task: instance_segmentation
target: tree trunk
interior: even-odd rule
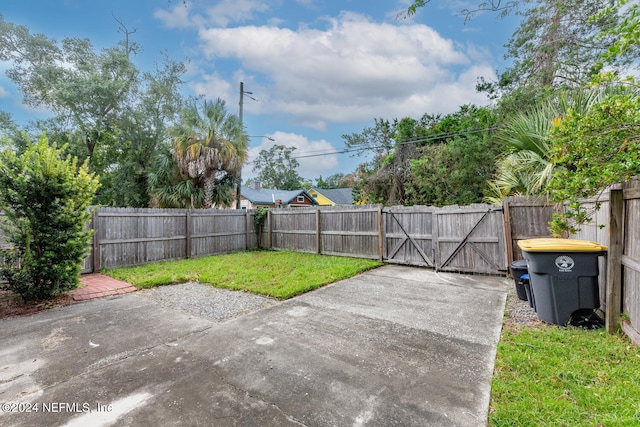
[[[204,179],[204,208],[209,210],[212,206],[213,193],[215,185],[215,175],[212,174]]]

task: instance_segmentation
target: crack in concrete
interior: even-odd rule
[[[225,384],[229,386],[235,390],[242,393],[247,397],[255,401],[263,402],[262,403],[273,408],[280,413],[289,421],[298,425],[302,427],[309,427],[301,421],[297,419],[293,416],[287,413],[275,403],[268,401],[263,398],[259,396],[254,395],[248,391],[234,384],[229,381],[221,374],[213,368],[215,375]]]
[[[19,378],[24,376],[24,373],[22,373],[10,378],[9,378],[5,380],[0,380],[0,384],[7,384]]]

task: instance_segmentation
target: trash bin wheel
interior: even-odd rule
[[[569,324],[577,327],[581,327],[587,329],[596,329],[604,327],[604,321],[597,315],[593,309],[579,309],[572,313]]]

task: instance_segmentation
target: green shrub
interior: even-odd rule
[[[88,207],[99,185],[96,177],[89,172],[86,163],[78,167],[76,158],[63,158],[63,150],[49,144],[44,134],[38,143],[31,144],[21,156],[9,148],[0,154],[0,206],[7,217],[2,225],[12,249],[3,251],[4,262],[0,267],[0,273],[9,283],[9,289],[17,293],[25,300],[43,299],[77,287],[82,260],[87,254],[92,232],[84,229],[90,217]]]

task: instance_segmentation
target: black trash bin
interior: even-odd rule
[[[519,299],[524,301],[528,300],[523,280],[521,280],[522,276],[527,274],[527,264],[526,260],[516,260],[510,264],[511,275],[513,278],[515,283],[517,294]]]
[[[529,305],[530,307],[535,309],[535,299],[531,290],[530,282],[530,278],[529,274],[523,274],[525,275],[521,276],[520,280],[523,284]]]
[[[561,325],[566,325],[575,313],[583,313],[587,310],[592,311],[599,307],[598,266],[598,257],[606,254],[607,247],[591,241],[568,239],[543,238],[539,239],[522,240],[517,242],[527,262],[528,272],[530,280],[531,292],[535,297],[535,308],[539,319],[549,323]]]

